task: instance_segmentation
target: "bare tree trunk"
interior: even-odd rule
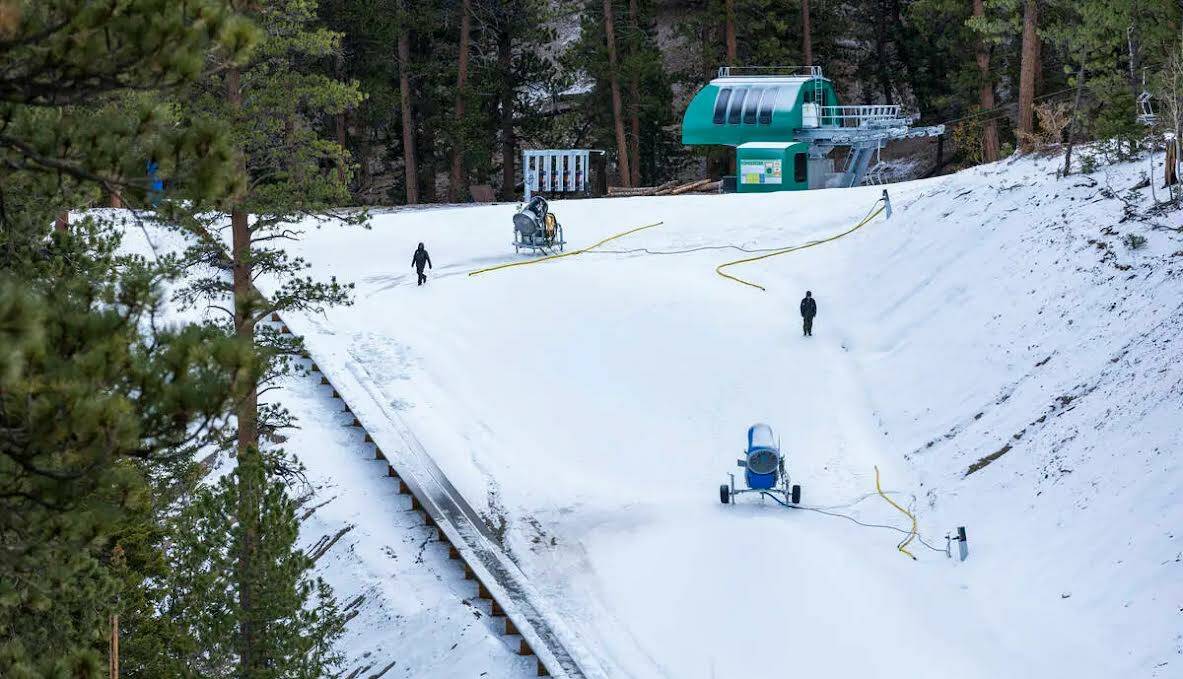
[[[633,80],[630,84],[630,98],[629,111],[631,134],[629,141],[630,160],[629,164],[630,174],[630,185],[639,186],[641,181],[640,156],[639,89],[637,82]]]
[[[1131,24],[1128,29],[1127,34],[1129,54],[1129,82],[1132,99],[1135,103],[1135,114],[1141,114],[1137,103],[1141,90],[1138,73],[1141,68],[1140,49],[1140,33],[1138,28],[1139,20],[1138,3],[1131,3],[1131,7],[1134,13]],[[1135,139],[1130,139],[1130,154],[1136,153],[1140,143]]]
[[[1140,85],[1138,74],[1141,65],[1140,52],[1140,34],[1137,26],[1139,17],[1135,16],[1131,25],[1127,33],[1129,56],[1128,68],[1129,72],[1129,85],[1133,99],[1137,101],[1140,91]],[[1132,7],[1136,14],[1138,9],[1137,3],[1133,3]]]
[[[344,150],[347,146],[346,123],[345,113],[343,111],[336,114],[334,117],[336,140],[339,146]],[[340,182],[344,184],[348,181],[347,168],[342,164],[338,169],[338,177]]]
[[[450,178],[448,197],[449,202],[457,202],[462,199],[464,187],[464,172],[463,163],[464,145],[458,129],[463,125],[465,113],[465,93],[468,77],[469,46],[471,27],[471,0],[462,0],[459,45],[457,83],[455,101],[455,121],[457,130],[452,142],[452,152]]]
[[[516,157],[514,127],[514,89],[512,49],[512,35],[508,26],[501,28],[498,41],[498,55],[499,65],[503,75],[501,93],[501,135],[502,175],[501,198],[506,201],[513,201],[516,194],[515,167]]]
[[[894,38],[893,42],[900,59],[904,66],[908,84],[916,99],[921,117],[927,115],[930,110],[930,90],[926,83],[922,82],[923,76],[919,74],[915,59],[908,45],[907,37],[912,28],[905,24],[903,17],[904,10],[900,0],[891,0],[890,4]]]
[[[1062,176],[1068,176],[1071,172],[1071,158],[1074,145],[1076,124],[1085,86],[1086,72],[1084,54],[1082,51],[1080,68],[1077,77],[1078,83],[1066,140],[1065,161]]]
[[[109,658],[109,679],[119,679],[120,670],[119,631],[119,616],[117,613],[110,616]]]
[[[610,84],[615,135],[617,148],[619,181],[621,186],[627,187],[631,186],[631,173],[628,153],[627,142],[624,128],[621,97],[619,84],[617,55],[615,44],[615,36],[612,6],[612,0],[603,0],[603,9],[607,46],[609,58]]]
[[[641,185],[640,152],[640,134],[639,111],[640,106],[639,79],[638,70],[635,63],[629,81],[629,112],[631,133],[630,142],[630,178],[632,187]],[[629,45],[636,45],[640,30],[637,4],[637,0],[629,0],[630,27],[633,32],[633,40],[629,41]],[[634,62],[638,60],[634,57]]]
[[[372,131],[364,121],[364,115],[358,128],[360,137],[359,146],[359,157],[358,162],[360,174],[358,188],[358,194],[365,194],[373,187],[373,174],[370,162],[372,157],[372,144],[371,137]]]
[[[425,203],[434,203],[438,201],[437,182],[437,158],[434,152],[436,145],[435,128],[426,125],[419,139],[422,143],[422,153],[419,159],[419,166],[421,173],[420,190],[421,188],[420,200]],[[432,114],[430,104],[426,104],[420,110],[422,116],[426,119],[430,119]],[[427,97],[421,93],[416,97],[416,101],[427,102]]]
[[[338,144],[342,149],[347,149],[346,111],[341,111],[334,115],[335,136]],[[345,81],[345,68],[343,46],[338,46],[334,61],[334,69],[336,80]],[[348,180],[347,168],[343,165],[338,168],[338,179],[344,185]],[[345,0],[337,0],[335,10],[339,14],[343,11]]]
[[[250,315],[247,307],[253,290],[250,233],[248,222],[248,214],[239,200],[231,207],[233,278],[233,288],[235,299],[235,332],[245,339],[253,341],[253,327],[248,327],[250,323]],[[234,117],[238,116],[242,106],[241,74],[237,68],[229,68],[226,73],[226,97]],[[255,420],[254,413],[244,413],[239,410],[239,434],[240,450],[257,443],[257,436],[249,425]],[[240,153],[239,162],[239,171],[245,174],[246,166],[246,158]]]
[[[1037,74],[1041,69],[1039,36],[1037,32],[1038,22],[1038,0],[1026,0],[1022,45],[1020,79],[1018,102],[1018,137],[1022,150],[1027,152],[1031,151],[1034,129],[1033,109]]]
[[[887,17],[880,5],[876,14],[875,45],[877,57],[876,75],[886,104],[893,104],[892,92],[893,88],[889,68],[887,49],[888,38]]]
[[[1164,187],[1172,187],[1180,182],[1177,172],[1178,156],[1178,138],[1168,140],[1166,147],[1164,166]]]
[[[803,53],[804,65],[809,66],[813,65],[810,7],[809,0],[802,0],[802,21]]]
[[[727,65],[733,66],[737,65],[737,49],[734,12],[735,0],[725,0],[725,42],[727,61]]]
[[[239,614],[239,644],[240,666],[245,676],[261,661],[256,655],[257,631],[254,626],[253,563],[257,546],[257,507],[253,501],[253,494],[242,487],[239,494],[238,520],[243,529],[242,545],[238,560]],[[253,342],[254,329],[251,275],[252,271],[250,236],[247,213],[239,207],[231,211],[234,306],[236,335],[245,342]],[[253,384],[237,408],[237,451],[240,465],[245,457],[258,455],[257,389]]]
[[[997,161],[1000,154],[1000,148],[997,125],[996,121],[990,119],[995,105],[994,92],[989,63],[990,57],[989,46],[983,38],[977,46],[976,59],[981,80],[979,91],[980,106],[983,111],[987,120],[983,123],[982,142],[983,161],[988,163]],[[985,14],[983,0],[973,0],[973,17],[984,18]]]
[[[69,211],[63,211],[58,213],[54,227],[56,231],[63,234],[69,231]]]
[[[124,208],[124,203],[120,194],[116,191],[112,191],[108,196],[108,204],[110,208]]]
[[[415,141],[409,73],[410,59],[409,30],[405,23],[400,27],[397,42],[401,117],[402,121],[402,136],[404,155],[404,168],[406,188],[406,204],[419,204],[418,170]]]
[[[256,652],[256,631],[253,624],[254,599],[251,572],[256,549],[258,521],[253,517],[256,509],[245,493],[240,492],[238,521],[243,528],[241,551],[238,556],[237,573],[239,592],[239,647],[240,667],[243,675],[249,675],[259,661]],[[232,272],[234,303],[234,327],[236,336],[245,342],[253,344],[254,338],[251,238],[247,213],[241,202],[236,202],[231,209],[232,245]],[[253,383],[236,409],[237,423],[237,452],[240,465],[244,457],[258,454],[257,389]],[[229,68],[226,73],[227,101],[235,118],[240,113],[242,104],[241,76],[238,68]],[[239,170],[245,172],[246,157],[240,153]]]

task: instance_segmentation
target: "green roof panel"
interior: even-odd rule
[[[794,132],[802,127],[802,104],[819,99],[823,105],[837,105],[837,100],[830,80],[796,76],[772,76],[738,77],[727,76],[714,79],[694,96],[683,115],[682,140],[685,145],[726,145],[735,146],[752,141],[789,141],[794,139]]]

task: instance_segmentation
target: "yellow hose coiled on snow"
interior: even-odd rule
[[[741,259],[721,264],[714,269],[718,275],[742,284],[764,291],[767,291],[763,286],[723,272],[722,269],[732,266],[761,260],[812,247],[839,239],[861,228],[888,208],[885,203],[874,210],[854,226],[846,231],[830,237],[806,243],[801,245],[791,246],[769,253],[753,257]],[[883,201],[882,197],[877,203]]]
[[[897,545],[897,549],[901,552],[916,561],[916,556],[905,548],[915,539],[917,532],[917,518],[911,513],[889,498],[881,489],[879,471],[877,465],[875,467],[875,477],[876,489],[879,495],[895,508],[910,518],[912,522],[911,530],[904,541]]]

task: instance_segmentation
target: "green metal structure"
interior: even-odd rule
[[[874,171],[868,176],[870,162],[888,140],[943,134],[944,126],[912,128],[913,118],[903,116],[899,105],[840,105],[832,82],[823,76],[821,67],[747,68],[721,67],[717,76],[693,97],[683,117],[682,142],[688,145],[723,145],[737,147],[737,190],[741,192],[797,190],[856,185],[877,179]],[[774,148],[752,144],[781,143],[781,152],[794,154],[780,157],[781,163],[799,163],[795,154],[806,152],[805,177],[802,181],[787,181],[784,174],[780,182],[747,183],[741,168],[742,159],[773,161]],[[844,169],[836,171],[829,155],[837,147],[848,147]],[[793,178],[801,176],[794,167]]]
[[[694,96],[684,115],[682,134],[683,143],[689,145],[738,145],[749,142],[782,141],[792,140],[795,131],[806,126],[805,113],[816,116],[816,108],[805,105],[837,106],[837,98],[831,82],[823,78],[791,77],[723,77],[715,79]]]
[[[736,151],[737,163],[737,176],[736,187],[738,193],[756,193],[808,189],[808,164],[809,144],[804,142],[747,142],[738,146]]]

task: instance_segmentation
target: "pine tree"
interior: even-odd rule
[[[238,528],[232,571],[236,580],[234,659],[239,677],[267,677],[275,668],[291,666],[272,641],[288,633],[283,620],[302,620],[293,609],[285,617],[279,609],[302,604],[294,592],[282,593],[260,578],[269,561],[287,558],[271,549],[266,523],[291,520],[285,505],[266,501],[272,481],[264,472],[259,435],[289,421],[281,407],[259,407],[259,386],[286,370],[286,357],[299,350],[298,345],[258,325],[273,312],[316,309],[348,302],[350,285],[315,281],[304,273],[309,265],[275,244],[298,237],[298,222],[307,215],[323,214],[348,199],[347,152],[322,134],[318,121],[360,104],[362,97],[355,83],[342,83],[312,65],[329,63],[340,46],[340,35],[315,26],[317,5],[313,0],[275,0],[262,4],[244,3],[243,11],[258,24],[265,34],[249,61],[227,63],[222,77],[205,81],[192,115],[221,120],[232,132],[246,188],[225,203],[230,215],[230,275],[199,279],[181,298],[189,302],[203,296],[228,313],[228,333],[257,349],[258,367],[236,409],[238,474],[236,478],[234,519]],[[191,258],[213,262],[224,261],[221,243],[212,238],[215,223],[190,228],[207,236],[190,253]],[[263,275],[277,283],[270,296],[265,299],[253,283]],[[345,223],[363,223],[365,214],[342,217]],[[278,581],[280,586],[295,586],[291,578]],[[308,563],[295,559],[292,568]]]
[[[448,196],[449,202],[456,202],[462,199],[462,192],[466,186],[466,173],[464,165],[465,145],[461,133],[465,123],[465,114],[468,92],[468,69],[470,53],[472,8],[470,0],[460,0],[460,21],[454,113],[455,117],[452,139],[450,180]]]
[[[1093,105],[1086,115],[1093,137],[1116,140],[1115,144],[1107,145],[1119,159],[1127,157],[1136,150],[1144,131],[1136,121],[1136,98],[1142,87],[1142,71],[1143,55],[1168,55],[1176,39],[1183,8],[1171,0],[1091,0],[1081,3],[1058,0],[1048,3],[1045,35],[1068,56],[1068,62],[1073,71],[1083,69],[1088,75],[1085,87]]]
[[[80,0],[45,0],[35,3],[4,2],[0,33],[0,196],[1,244],[10,258],[29,243],[39,243],[49,222],[71,207],[82,207],[103,196],[117,195],[140,205],[149,186],[144,163],[154,157],[166,173],[185,166],[185,187],[191,196],[207,197],[225,194],[234,178],[221,131],[205,126],[181,126],[150,92],[179,87],[201,76],[206,53],[215,47],[232,58],[248,49],[256,36],[251,25],[232,13],[225,0],[198,0],[181,4],[165,0],[125,0],[115,12],[104,4]]]
[[[615,32],[614,15],[612,5],[614,0],[602,0],[604,35],[607,47],[608,61],[608,71],[607,71],[612,108],[613,126],[615,135],[619,184],[624,187],[632,186],[628,149],[624,127],[621,93],[619,83],[619,72]]]
[[[410,79],[411,60],[410,49],[410,19],[405,5],[401,2],[398,8],[399,24],[397,31],[397,58],[399,78],[399,94],[406,191],[406,204],[415,204],[419,202],[419,177],[417,159],[417,150],[415,138],[415,120]]]
[[[5,548],[0,564],[0,674],[17,677],[68,671],[73,676],[97,676],[99,651],[109,631],[109,616],[119,611],[122,590],[134,596],[148,574],[156,539],[144,542],[143,563],[112,564],[112,554],[121,541],[152,527],[152,475],[215,439],[236,391],[235,382],[249,367],[250,354],[222,334],[197,326],[145,331],[159,306],[158,270],[139,260],[114,261],[110,254],[117,242],[86,221],[72,226],[73,234],[53,240],[46,255],[54,262],[71,262],[73,275],[0,281],[0,314],[4,319],[5,368],[0,381],[0,530]]]
[[[624,136],[627,142],[624,152],[628,157],[630,174],[640,183],[655,181],[676,171],[676,163],[663,161],[677,146],[667,131],[672,119],[670,86],[661,63],[661,55],[656,43],[653,3],[646,0],[631,0],[627,8],[629,20],[617,34],[622,58],[618,64],[619,78],[628,83],[627,112],[629,132]],[[615,120],[612,106],[611,87],[613,71],[605,37],[603,4],[598,1],[586,4],[581,15],[581,38],[572,44],[560,62],[579,79],[592,81],[595,86],[588,94],[582,96],[574,115],[592,123],[592,140],[595,145],[610,148],[617,144]]]
[[[1024,8],[1021,71],[1019,90],[1017,135],[1024,150],[1030,151],[1032,137],[1034,133],[1034,103],[1037,75],[1042,70],[1040,60],[1041,48],[1038,28],[1039,0],[1026,0]]]
[[[159,283],[174,272],[168,264],[114,256],[118,243],[111,226],[90,218],[69,220],[68,210],[113,197],[141,206],[147,199],[146,161],[155,159],[167,171],[186,174],[162,199],[201,199],[224,194],[236,181],[225,134],[213,126],[181,125],[158,95],[201,77],[207,53],[214,48],[234,59],[250,47],[256,32],[222,1],[124,0],[117,7],[79,0],[46,0],[35,3],[0,2],[0,297],[2,368],[0,372],[0,557],[0,676],[102,676],[108,638],[117,615],[134,627],[155,612],[145,583],[159,573],[158,484],[176,481],[194,449],[218,437],[240,376],[250,369],[251,353],[222,334],[194,326],[161,328],[154,322],[160,305]]]
[[[167,579],[159,584],[165,593],[160,616],[176,628],[177,642],[164,649],[156,667],[159,676],[204,678],[285,679],[316,679],[330,674],[340,660],[332,645],[342,632],[343,620],[330,589],[322,580],[309,576],[313,560],[295,545],[299,530],[295,504],[283,480],[286,474],[299,472],[277,452],[246,457],[215,486],[203,489],[174,519],[175,544],[169,551],[170,569]],[[244,618],[259,632],[251,653],[262,662],[245,665],[237,635]],[[257,558],[249,561],[244,572],[239,557],[249,540]],[[241,607],[243,583],[252,591],[250,608]],[[253,511],[243,514],[243,504],[252,504]]]
[[[979,106],[988,115],[983,123],[982,138],[982,161],[988,163],[999,160],[1000,147],[997,122],[990,116],[995,106],[994,82],[990,69],[990,43],[986,37],[980,37],[976,48],[975,57],[979,73]],[[973,18],[981,23],[986,20],[984,0],[972,0],[973,8]]]
[[[480,69],[480,82],[496,103],[490,115],[494,122],[491,132],[495,132],[501,164],[500,198],[508,201],[516,198],[516,164],[520,142],[519,129],[528,124],[536,109],[536,102],[529,101],[524,85],[542,83],[549,68],[540,55],[541,46],[553,37],[553,31],[545,27],[549,9],[543,0],[473,0],[474,16],[487,32],[481,36],[491,57]]]

